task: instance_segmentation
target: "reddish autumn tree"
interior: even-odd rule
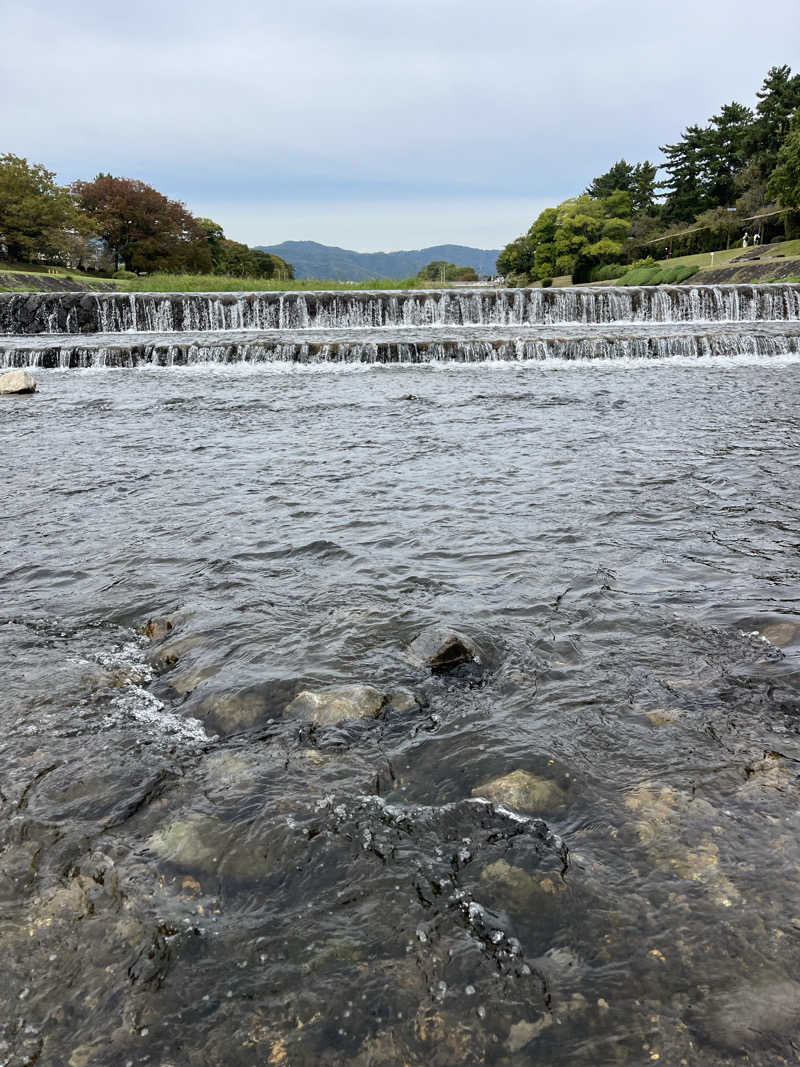
[[[137,180],[100,174],[92,182],[74,182],[73,190],[82,208],[93,221],[114,258],[115,269],[123,262],[128,269],[149,272],[158,270],[203,272],[211,270],[211,256],[205,232],[181,202],[170,200],[151,186]]]

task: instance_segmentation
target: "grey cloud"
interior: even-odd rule
[[[768,66],[792,60],[800,40],[795,0],[773,0],[770,23],[781,26],[779,51],[773,34],[755,34],[753,5],[735,0],[677,0],[663,9],[630,0],[487,3],[483,0],[308,0],[302,3],[141,3],[120,10],[92,0],[74,3],[35,2],[4,13],[4,62],[0,71],[0,148],[49,163],[65,180],[104,169],[139,176],[181,198],[271,204],[307,188],[316,205],[341,197],[362,198],[371,181],[380,197],[390,185],[395,197],[424,198],[422,187],[491,199],[563,197],[574,193],[621,154],[634,159],[656,156],[658,144],[675,138],[687,123],[703,120],[732,97],[750,102]],[[469,239],[467,218],[453,240]]]

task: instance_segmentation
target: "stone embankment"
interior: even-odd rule
[[[98,279],[90,282],[85,280],[79,280],[68,276],[33,273],[0,272],[0,292],[93,292],[116,291],[116,286],[112,283]]]

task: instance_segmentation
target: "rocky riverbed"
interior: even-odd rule
[[[240,365],[37,372],[38,394],[4,398],[0,430],[6,467],[0,661],[4,680],[0,748],[0,929],[0,1063],[63,1065],[305,1065],[474,1064],[771,1066],[796,1063],[800,994],[800,917],[797,777],[800,764],[800,604],[797,591],[797,356],[762,358],[401,367]]]

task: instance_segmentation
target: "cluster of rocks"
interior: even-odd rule
[[[364,682],[295,689],[276,683],[267,696],[262,686],[224,692],[211,692],[197,702],[195,712],[209,727],[224,735],[251,728],[275,714],[299,720],[313,727],[322,727],[362,719],[374,719],[387,711],[406,712],[421,708],[423,700],[406,688],[381,689]],[[458,632],[441,627],[432,627],[422,632],[407,648],[407,659],[414,665],[436,675],[447,674],[469,682],[480,676],[481,666],[477,648],[471,640]],[[174,637],[174,621],[168,618],[151,618],[139,631],[157,646],[151,657],[153,668],[160,674],[171,672],[184,654],[203,642],[199,636]],[[182,695],[193,692],[207,676],[207,670],[200,668],[170,678],[170,687]]]

